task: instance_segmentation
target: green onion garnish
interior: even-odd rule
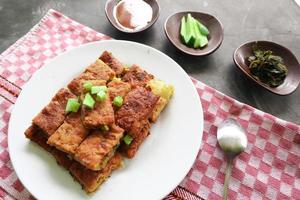
[[[107,125],[102,125],[101,128],[102,131],[109,131],[109,126]]]
[[[105,91],[101,90],[97,93],[96,98],[96,100],[99,101],[104,101],[107,97],[107,93]]]
[[[113,104],[118,107],[122,106],[123,102],[123,98],[120,96],[116,96],[113,101]]]
[[[126,145],[130,145],[133,139],[130,135],[125,135],[123,138],[123,140]]]
[[[69,98],[71,99],[68,99],[66,107],[66,111],[67,113],[72,112],[77,112],[80,107],[80,102],[79,104],[78,99],[74,98]]]
[[[100,92],[101,91],[107,92],[105,91],[107,91],[107,87],[105,86],[92,86],[91,89],[91,94],[96,94]]]
[[[91,93],[87,93],[85,96],[84,100],[83,101],[83,105],[87,106],[87,107],[92,109],[93,108],[95,104],[95,100],[93,98],[90,94]]]
[[[86,91],[91,91],[91,89],[93,86],[93,85],[90,81],[86,81],[88,82],[85,82],[83,86]]]

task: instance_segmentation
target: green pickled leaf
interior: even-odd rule
[[[250,73],[252,74],[254,78],[270,86],[271,87],[276,87],[280,85],[284,82],[285,77],[287,76],[288,70],[284,63],[283,58],[277,55],[274,55],[272,51],[268,50],[264,51],[265,50],[260,50],[256,44],[252,48],[253,55],[252,55],[248,57],[248,61],[250,62],[249,69]]]

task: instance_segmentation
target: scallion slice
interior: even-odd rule
[[[92,86],[91,89],[91,94],[96,94],[100,92],[101,91],[107,92],[105,91],[107,91],[107,87],[105,86]]]
[[[107,125],[102,125],[101,128],[102,131],[109,131],[109,126]]]
[[[99,101],[104,101],[107,97],[107,93],[105,91],[101,90],[97,93],[96,98],[96,100]]]
[[[85,97],[83,101],[83,105],[87,106],[88,108],[93,109],[95,104],[95,100],[93,98],[90,93],[87,93],[85,96]]]
[[[80,107],[80,103],[79,103],[77,98],[72,98],[68,99],[66,107],[66,113],[73,112],[77,112]]]
[[[122,106],[123,102],[123,98],[120,96],[116,96],[113,101],[113,104],[118,107]]]
[[[129,135],[125,135],[123,138],[123,140],[126,145],[130,145],[133,140],[133,138]]]
[[[83,86],[86,91],[91,91],[91,89],[93,86],[93,85],[90,81],[86,81],[88,82],[85,82]]]

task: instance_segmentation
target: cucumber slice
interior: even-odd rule
[[[201,48],[207,45],[208,44],[208,40],[207,36],[201,35],[200,40],[200,46]]]
[[[207,35],[209,34],[209,30],[200,22],[193,17],[192,16],[189,12],[187,15],[188,16],[183,16],[181,20],[180,35],[182,40],[187,46],[195,48],[201,48],[207,45],[208,44],[208,40]]]
[[[186,21],[185,17],[186,16],[182,17],[181,22],[180,34],[181,38],[186,45],[188,42],[187,29],[186,25]]]
[[[187,20],[186,24],[187,30],[187,34],[189,39],[187,45],[188,43],[188,45],[193,47],[196,40],[195,30],[194,25],[194,20],[190,13],[187,16]]]
[[[193,27],[195,35],[196,40],[195,41],[194,45],[192,46],[195,48],[199,48],[200,46],[200,40],[201,34],[197,26],[197,21],[194,17],[193,20]]]
[[[201,48],[207,45],[208,43],[208,39],[206,35],[202,34],[201,30],[200,30],[198,25],[200,22],[194,18],[194,25],[196,36],[196,41],[194,45],[194,48],[199,48],[199,47]]]
[[[200,21],[196,20],[197,24],[197,26],[199,30],[202,35],[207,36],[209,35],[209,31],[206,26],[203,25]]]

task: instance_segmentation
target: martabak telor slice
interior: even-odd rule
[[[76,113],[72,113],[67,116],[64,122],[50,137],[47,142],[49,145],[53,146],[62,151],[71,154],[71,155],[75,153],[75,151],[82,141],[86,138],[89,133],[89,130],[84,127],[81,121],[81,114],[79,111]]]
[[[107,65],[102,61],[98,59],[95,62],[85,69],[85,71],[71,81],[68,85],[68,87],[74,94],[79,95],[82,93],[83,89],[83,85],[85,81],[90,80],[100,80],[104,81],[103,84],[107,83],[105,82],[109,80],[111,80],[114,76],[115,78],[115,72]]]
[[[87,137],[79,146],[76,151],[74,158],[83,165],[88,168],[92,170],[100,170],[105,167],[108,161],[114,154],[116,149],[120,143],[120,140],[123,136],[124,130],[116,125],[112,125],[108,131],[102,131],[96,130]]]
[[[49,104],[43,108],[41,112],[33,119],[33,123],[37,126],[45,133],[47,137],[51,136],[64,121],[66,116],[66,112],[65,111],[68,99],[71,98],[76,98],[76,96],[69,91],[69,90],[65,88],[61,88],[51,100]]]
[[[122,75],[124,68],[123,64],[112,55],[113,54],[107,51],[104,51],[100,57],[99,59],[100,59],[106,64],[113,69],[118,77],[121,75]]]

